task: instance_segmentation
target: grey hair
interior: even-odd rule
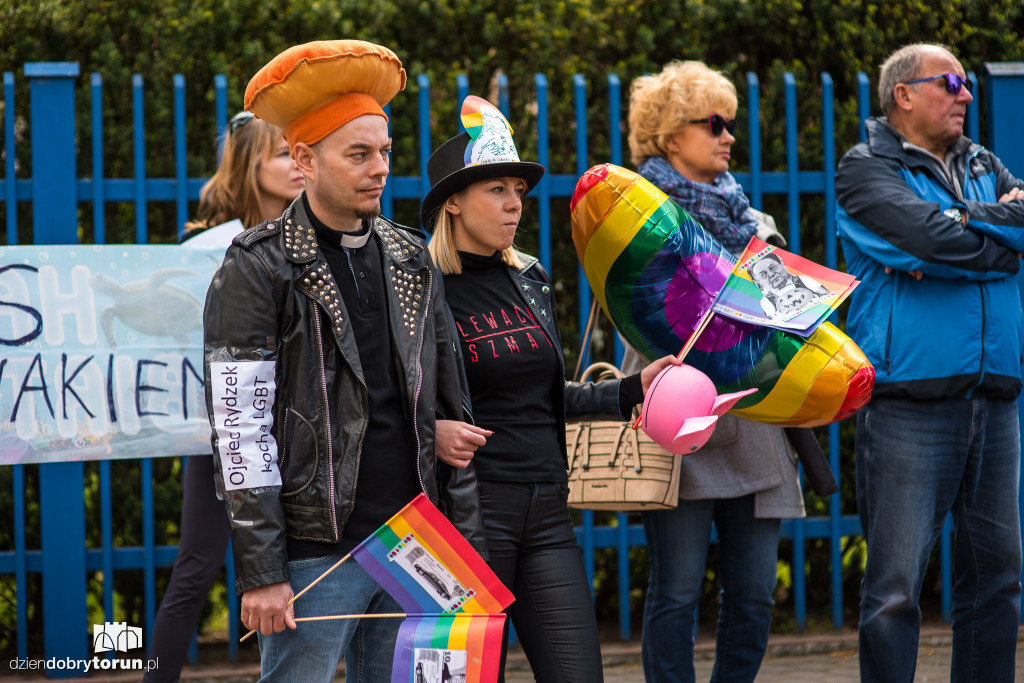
[[[881,67],[878,88],[878,92],[880,103],[883,113],[889,115],[896,105],[894,93],[896,85],[914,79],[917,75],[924,55],[928,50],[939,49],[952,53],[945,45],[920,43],[905,46],[901,48],[887,58]]]

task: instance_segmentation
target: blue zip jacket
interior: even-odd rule
[[[877,369],[874,397],[889,396],[922,400],[982,396],[1014,398],[1019,394],[1024,328],[1019,291],[1014,276],[1020,267],[1018,254],[1024,250],[1024,201],[997,203],[1000,196],[1024,183],[1014,178],[991,152],[962,136],[954,145],[948,165],[905,140],[883,117],[866,121],[868,140],[855,146],[842,158],[836,174],[837,224],[848,271],[862,281],[852,295],[846,329]],[[917,270],[924,275],[919,281],[907,273]]]

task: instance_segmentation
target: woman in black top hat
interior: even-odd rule
[[[422,223],[433,231],[429,251],[445,277],[446,297],[458,337],[474,422],[438,421],[438,458],[456,467],[476,467],[488,545],[489,565],[517,598],[508,611],[538,681],[590,682],[603,680],[596,620],[589,588],[567,504],[566,418],[626,419],[658,372],[676,359],[667,356],[629,378],[592,383],[566,382],[549,276],[534,257],[518,252],[512,245],[521,214],[523,198],[545,173],[541,165],[519,161],[507,121],[493,105],[477,97],[467,97],[461,113],[466,132],[446,141],[427,161],[431,188],[421,206]]]

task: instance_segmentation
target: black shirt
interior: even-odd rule
[[[345,233],[331,229],[314,216],[306,204],[322,252],[337,284],[359,352],[359,360],[368,391],[368,423],[362,444],[354,507],[348,519],[338,521],[343,525],[341,542],[334,544],[287,539],[289,559],[347,553],[376,530],[421,491],[416,465],[417,451],[411,428],[411,416],[405,415],[405,389],[396,367],[392,349],[382,257],[377,239],[366,222],[359,233]],[[353,396],[329,394],[329,399],[340,405],[353,400]]]
[[[476,425],[494,432],[473,459],[480,480],[566,482],[567,477],[558,434],[563,422],[554,414],[554,392],[562,390],[557,340],[550,339],[519,294],[498,252],[491,258],[460,252],[463,274],[444,277],[446,298],[454,318],[463,353]]]

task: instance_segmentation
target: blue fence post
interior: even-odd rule
[[[417,76],[418,94],[419,120],[419,179],[420,191],[419,198],[422,199],[429,192],[430,186],[427,170],[427,162],[431,153],[430,100],[430,84],[429,77],[423,74]]]
[[[179,240],[184,236],[184,226],[188,219],[188,201],[186,141],[186,123],[185,82],[183,74],[174,74],[173,79],[174,105],[174,124],[175,138],[174,145],[175,167],[175,188],[177,233]]]
[[[13,245],[17,243],[17,211],[15,134],[14,95],[14,72],[4,72],[3,77],[4,105],[4,117],[3,132],[5,153],[5,167],[4,188],[6,223],[7,245]]]
[[[834,83],[829,73],[823,73],[821,77],[822,89],[822,131],[824,183],[824,207],[825,217],[824,226],[825,266],[837,269],[837,243],[835,209],[835,178],[836,164],[834,98]],[[841,628],[843,623],[842,549],[841,520],[841,502],[839,494],[833,494],[828,498],[831,577],[831,604],[833,628]],[[834,423],[828,426],[828,450],[830,462],[838,482],[840,476],[839,461],[839,425]]]
[[[798,158],[799,144],[797,132],[797,116],[796,83],[794,75],[786,71],[784,79],[785,115],[785,137],[788,219],[789,225],[787,238],[789,242],[787,249],[798,255],[801,250],[799,191],[799,167]]]
[[[1024,101],[1024,62],[1007,63],[986,63],[984,74],[987,132],[986,146],[996,154],[1012,174],[1019,178],[1024,177],[1024,140],[1020,139],[1020,131],[1024,129],[1024,109],[1019,104]],[[1024,433],[1024,394],[1018,398],[1018,414],[1022,433]],[[1024,518],[1024,485],[1019,488],[1019,514]],[[1024,273],[1017,273],[1017,284],[1024,301]],[[1024,613],[1020,621],[1024,624]]]
[[[90,79],[92,130],[92,167],[93,177],[92,181],[93,217],[93,243],[100,244],[105,243],[105,193],[104,182],[102,93],[102,77],[97,73],[93,73]]]
[[[219,167],[222,160],[223,148],[223,141],[225,136],[228,123],[227,112],[227,78],[222,74],[217,74],[214,78],[214,95],[215,103],[214,107],[216,126],[217,163]]]
[[[871,96],[870,91],[870,83],[868,75],[863,72],[857,72],[857,107],[859,123],[858,130],[858,138],[860,142],[866,141],[867,137],[864,123],[870,115]]]
[[[143,244],[148,243],[147,203],[145,145],[145,128],[143,78],[141,74],[135,73],[132,78],[133,124],[134,193],[136,234],[136,243]]]
[[[747,75],[747,105],[749,120],[748,128],[749,132],[750,185],[751,204],[758,210],[763,209],[763,186],[761,152],[760,117],[760,94],[758,77],[750,71]]]
[[[16,167],[14,99],[14,72],[3,72],[4,113],[3,136],[5,155],[5,166],[4,187],[7,245],[17,244]],[[27,575],[25,517],[24,474],[24,465],[13,465],[13,483],[14,505],[15,595],[21,596],[27,595]],[[16,623],[17,633],[16,640],[17,656],[24,660],[28,655],[28,630],[27,607],[24,601],[18,601],[16,608]]]
[[[497,75],[497,106],[504,116],[508,119],[510,118],[510,103],[508,77],[504,72]]]
[[[616,535],[620,638],[627,642],[631,637],[631,622],[629,596],[630,563],[629,558],[629,515],[621,512],[616,514],[617,530]],[[608,108],[610,155],[611,163],[622,166],[623,158],[621,127],[621,84],[617,74],[608,74],[609,93]],[[613,334],[613,351],[615,366],[621,366],[625,350],[621,335]],[[589,287],[587,287],[587,305],[589,310]],[[581,263],[580,268],[581,278],[583,273]]]
[[[465,132],[465,127],[462,122],[461,113],[463,104],[465,100],[469,95],[469,86],[468,75],[461,73],[456,76],[456,114],[458,122],[458,129],[457,133]]]
[[[608,86],[608,112],[610,155],[611,164],[623,165],[621,112],[621,83],[618,74],[610,73],[607,78]],[[624,354],[624,345],[620,335],[614,334],[613,339],[614,356],[616,365],[621,365]]]
[[[967,106],[967,111],[965,123],[967,127],[965,134],[974,141],[979,141],[981,136],[980,129],[980,103],[979,98],[975,96]],[[979,83],[976,74],[972,71],[967,71],[965,76],[973,83]]]
[[[537,162],[548,169],[535,188],[537,193],[539,226],[539,256],[541,264],[550,274],[551,270],[551,220],[550,216],[551,178],[551,172],[548,161],[549,156],[548,135],[548,82],[545,74],[537,73],[534,77],[536,91],[537,113]]]
[[[588,170],[588,140],[587,105],[586,97],[587,87],[585,77],[577,72],[573,77],[575,114],[576,124],[576,164],[575,171],[579,178]],[[581,262],[577,264],[577,270],[578,284],[577,288],[578,300],[577,311],[579,331],[579,346],[584,342],[584,335],[589,315],[591,297],[589,285]],[[578,361],[581,368],[586,359],[581,357]],[[586,355],[586,350],[581,348],[581,356]]]
[[[1019,106],[1024,100],[1024,61],[1011,63],[986,63],[984,71],[984,90],[986,98],[986,111],[987,133],[986,146],[996,154],[1014,176],[1020,178],[1024,177],[1024,142],[1020,134],[1024,127],[1024,107]]]
[[[787,249],[798,255],[801,250],[800,217],[800,193],[797,128],[796,123],[797,114],[796,83],[794,75],[787,71],[784,75],[784,90],[786,119],[785,140],[787,167],[786,171],[789,224]],[[792,577],[797,629],[803,631],[806,627],[805,533],[804,519],[798,518],[791,521],[793,548]],[[802,473],[802,468],[798,464],[798,471]]]
[[[85,660],[89,652],[89,631],[87,621],[87,605],[84,486],[83,462],[59,462],[39,465],[42,556],[42,593],[44,614],[61,616],[44,620],[44,649],[46,657],[69,658],[78,662]],[[33,211],[33,240],[35,244],[73,244],[78,242],[75,128],[75,89],[79,71],[78,63],[58,62],[25,64],[24,73],[30,84],[30,104]],[[50,676],[64,678],[86,673],[82,666],[46,672]]]

